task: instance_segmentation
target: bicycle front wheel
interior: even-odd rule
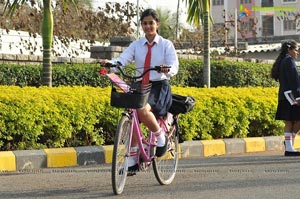
[[[178,158],[179,152],[179,128],[177,122],[172,126],[172,133],[170,137],[169,138],[168,149],[165,155],[161,157],[157,158],[153,160],[153,168],[155,176],[158,181],[161,185],[164,185],[171,184],[175,177],[178,163],[179,156]]]
[[[115,136],[114,140],[114,144],[112,162],[112,186],[114,194],[118,195],[122,193],[126,182],[127,173],[128,165],[128,159],[130,152],[130,138],[131,134],[130,130],[132,120],[127,116],[123,115],[120,120],[118,126]]]

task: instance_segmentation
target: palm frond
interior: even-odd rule
[[[210,22],[214,23],[213,22],[213,19],[211,15],[210,14],[210,0],[181,0],[186,4],[188,11],[187,22],[197,25],[203,24],[204,14],[209,14]]]
[[[26,2],[26,0],[16,0],[12,2],[8,1],[7,2],[5,5],[4,10],[4,14],[6,14],[11,17],[12,17],[13,13],[14,15],[15,10],[16,10]]]

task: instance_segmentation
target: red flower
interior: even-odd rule
[[[101,68],[99,71],[99,74],[102,75],[102,76],[107,74],[107,70],[105,68]]]

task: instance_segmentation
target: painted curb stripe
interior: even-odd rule
[[[182,157],[182,153],[183,155],[181,144],[178,143],[179,147],[178,145],[178,156],[180,160]]]
[[[0,153],[0,171],[16,171],[16,159],[14,153],[11,151],[3,151],[1,152]]]
[[[260,152],[265,151],[266,147],[265,144],[265,140],[262,138],[243,138],[246,144],[246,153],[251,152]]]
[[[284,138],[283,136],[276,136],[272,137],[264,137],[242,138],[238,140],[232,139],[228,141],[225,139],[215,140],[187,141],[179,145],[179,158],[196,157],[207,157],[217,155],[225,155],[229,150],[226,148],[227,142],[233,147],[238,144],[241,148],[241,140],[243,140],[245,148],[245,153],[254,152],[262,152],[268,150],[268,147],[274,150],[281,150],[285,148],[280,143],[279,138],[281,138],[283,144]],[[56,148],[44,149],[45,154],[47,159],[47,163],[46,168],[57,167],[78,166],[78,153],[74,147],[70,147],[68,148]],[[18,151],[0,151],[0,171],[16,171],[17,167],[17,158]],[[111,163],[112,159],[113,145],[106,146],[98,146],[103,148],[103,151],[100,149],[102,160],[100,163]],[[296,136],[294,144],[295,148],[300,148],[300,136]],[[92,148],[86,147],[88,151],[92,151]],[[278,137],[278,140],[275,139]],[[30,154],[30,150],[28,154]]]
[[[113,146],[114,145],[110,145],[108,146],[103,146],[104,151],[105,163],[112,163]]]
[[[300,136],[297,135],[295,138],[294,143],[294,147],[295,149],[299,149],[300,147]]]
[[[76,150],[73,148],[53,148],[51,149],[44,149],[45,152],[47,156],[47,167],[62,167],[73,166],[77,166],[77,157]]]
[[[222,155],[226,154],[225,145],[224,141],[222,140],[202,140],[201,142],[203,145],[203,156],[205,157],[217,155]]]

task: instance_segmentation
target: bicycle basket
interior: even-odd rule
[[[146,104],[148,102],[148,98],[150,93],[151,88],[151,84],[150,84],[146,86],[142,86],[140,85],[135,87],[131,87],[130,91],[126,93],[124,92],[120,92],[114,87],[112,87],[111,96],[111,102],[110,100],[111,106],[119,108],[130,108],[134,109],[143,108]]]

